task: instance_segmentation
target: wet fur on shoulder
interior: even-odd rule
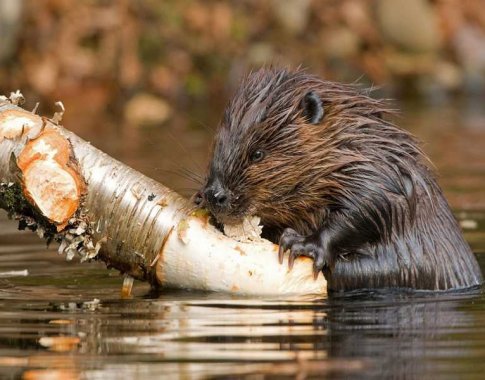
[[[216,207],[204,202],[220,222],[234,222],[248,215],[259,215],[266,230],[276,237],[288,226],[303,235],[310,235],[324,228],[340,228],[346,233],[339,238],[338,258],[323,269],[330,288],[336,290],[389,287],[440,290],[473,286],[482,283],[480,269],[456,222],[416,139],[384,118],[390,111],[384,102],[373,99],[357,87],[326,81],[301,71],[263,69],[249,75],[242,83],[227,108],[214,140],[213,151],[205,189],[217,183],[218,194],[224,194],[224,207]]]

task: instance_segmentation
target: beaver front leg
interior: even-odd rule
[[[288,262],[289,268],[292,269],[295,258],[302,256],[309,257],[314,260],[314,277],[317,278],[318,274],[325,267],[331,272],[338,257],[344,257],[350,253],[355,253],[366,244],[372,244],[376,243],[383,238],[386,233],[382,219],[375,217],[375,208],[368,208],[366,207],[336,212],[330,215],[325,224],[320,230],[309,236],[303,236],[291,228],[286,228],[281,235],[279,243],[279,260],[282,264],[284,254],[288,249],[290,252]]]
[[[290,252],[288,260],[288,264],[290,271],[293,267],[294,261],[299,256],[311,257],[314,261],[314,277],[316,278],[318,274],[326,265],[333,266],[334,254],[330,249],[328,234],[323,231],[310,236],[303,236],[291,228],[286,228],[281,235],[279,243],[279,257],[280,265],[283,261],[284,254],[289,248]]]

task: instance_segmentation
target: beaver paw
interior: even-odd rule
[[[288,262],[289,269],[293,269],[294,260],[298,257],[303,256],[312,258],[314,261],[313,270],[315,279],[326,264],[327,265],[329,262],[329,255],[320,242],[320,238],[317,236],[304,237],[294,230],[290,228],[286,228],[280,237],[278,254],[280,265],[283,261],[284,254],[289,248],[290,252]]]

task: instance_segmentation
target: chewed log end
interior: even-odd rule
[[[46,128],[39,136],[28,142],[22,150],[17,161],[18,166],[21,171],[24,194],[29,201],[38,208],[44,216],[58,226],[58,230],[62,229],[78,209],[85,185],[78,170],[69,141],[54,128]]]
[[[18,153],[16,164],[20,171],[23,194],[28,201],[49,221],[57,226],[58,232],[66,226],[67,222],[75,213],[79,207],[82,195],[86,187],[77,167],[70,142],[60,132],[52,122],[27,111],[16,109],[9,109],[0,113],[0,142],[5,139],[25,139],[26,143],[18,145],[22,147]]]

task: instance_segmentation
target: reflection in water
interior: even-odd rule
[[[465,368],[469,361],[479,361],[483,352],[462,345],[467,335],[474,332],[469,328],[476,324],[474,316],[470,311],[469,305],[482,297],[480,291],[476,290],[466,294],[420,295],[385,295],[365,301],[357,300],[353,302],[339,301],[331,302],[331,311],[328,315],[329,349],[329,357],[360,358],[370,358],[374,361],[371,373],[381,376],[420,377],[425,373],[444,372],[449,369],[458,370],[463,363]],[[470,367],[471,371],[477,370]]]
[[[479,378],[485,370],[485,293],[480,289],[462,293],[432,294],[422,293],[362,292],[322,297],[255,299],[218,294],[171,291],[152,293],[146,284],[135,283],[133,299],[120,299],[122,277],[98,263],[80,265],[66,262],[55,253],[55,246],[48,250],[35,235],[17,231],[14,224],[0,214],[0,273],[8,273],[0,278],[0,378],[119,379],[121,373],[123,378],[225,378],[237,375],[250,375],[254,378],[370,378],[428,378],[432,375],[448,378]],[[456,109],[413,111],[409,104],[404,123],[424,140],[431,142],[424,147],[431,155],[441,174],[441,182],[453,206],[462,209],[458,217],[467,221],[466,237],[478,257],[481,267],[485,268],[485,202],[482,191],[485,186],[485,112]],[[177,189],[186,189],[194,185],[181,177],[167,175],[173,167],[173,157],[180,157],[179,167],[187,167],[200,173],[204,165],[195,166],[192,162],[202,162],[208,147],[209,132],[193,131],[178,120],[178,126],[170,130],[139,129],[121,132],[126,139],[117,140],[114,131],[95,131],[98,135],[84,136],[124,161]],[[166,144],[172,130],[176,130],[180,144]],[[186,146],[191,155],[176,153],[179,145]]]
[[[1,344],[3,353],[0,368],[12,370],[16,367],[26,371],[63,370],[78,370],[87,378],[115,379],[121,371],[128,377],[138,377],[142,372],[146,378],[155,378],[160,375],[221,376],[233,374],[259,374],[312,376],[331,374],[336,377],[388,377],[419,378],[429,373],[465,372],[478,375],[483,369],[481,361],[484,340],[483,307],[483,295],[480,289],[462,294],[356,293],[328,298],[257,300],[179,291],[141,297],[128,301],[115,300],[86,305],[82,303],[51,302],[43,311],[23,310],[23,319],[13,320],[10,335],[7,330],[5,305],[2,305]],[[29,356],[27,361],[18,360],[20,346]],[[13,330],[23,332],[12,341]],[[44,362],[38,359],[39,351],[43,352]],[[39,301],[27,300],[31,306]]]

